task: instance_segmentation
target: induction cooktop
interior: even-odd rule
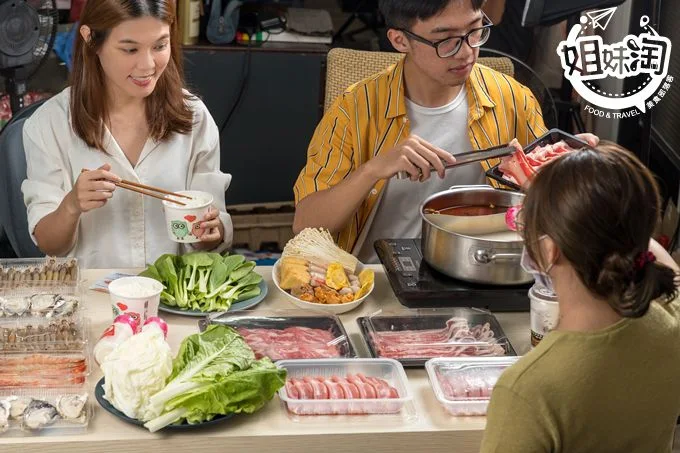
[[[401,304],[410,308],[470,307],[487,309],[491,311],[529,311],[528,291],[532,284],[507,286],[474,284],[451,278],[435,270],[426,263],[421,252],[420,239],[382,239],[373,243],[379,258],[385,270],[392,288]]]

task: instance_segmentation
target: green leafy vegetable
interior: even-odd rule
[[[278,368],[267,358],[256,360],[253,352],[242,337],[231,327],[220,325],[212,325],[203,333],[189,336],[183,341],[177,356],[173,362],[173,370],[165,387],[150,398],[151,411],[155,416],[144,424],[152,433],[170,424],[184,421],[193,424],[213,419],[215,416],[233,413],[251,413],[263,407],[285,383],[286,371]]]
[[[232,303],[258,296],[261,291],[258,285],[262,281],[262,277],[254,271],[255,263],[246,261],[242,255],[229,255],[224,257],[220,254],[208,252],[196,252],[180,256],[169,254],[162,255],[140,275],[155,279],[165,285],[161,297],[162,301],[168,305],[188,310],[209,311],[227,311]]]

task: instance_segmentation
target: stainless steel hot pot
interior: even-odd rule
[[[453,278],[475,283],[495,285],[516,285],[530,283],[534,279],[520,267],[520,262],[523,246],[522,240],[490,240],[486,238],[460,234],[443,229],[430,221],[425,214],[427,210],[439,210],[454,206],[475,206],[490,205],[511,207],[522,203],[524,195],[518,192],[495,189],[489,186],[457,186],[432,195],[420,205],[420,214],[422,218],[422,251],[425,261],[436,270]]]

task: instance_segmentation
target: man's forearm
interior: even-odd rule
[[[339,233],[347,224],[353,215],[360,207],[377,181],[375,177],[367,166],[363,165],[346,179],[332,188],[313,193],[301,200],[296,207],[293,229],[295,234],[308,227],[325,228],[332,233]]]
[[[38,223],[35,228],[34,234],[38,243],[39,249],[47,255],[60,256],[66,255],[71,249],[75,242],[75,235],[80,217],[80,213],[73,212],[67,205],[69,203],[68,198],[72,194],[68,194],[56,210],[42,218]]]

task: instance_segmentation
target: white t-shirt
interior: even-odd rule
[[[421,217],[418,211],[420,204],[429,196],[455,185],[485,184],[485,174],[480,164],[475,163],[447,170],[443,180],[434,172],[426,182],[414,182],[409,179],[400,180],[394,177],[387,181],[381,199],[377,205],[375,215],[363,242],[359,246],[358,260],[368,264],[380,263],[373,245],[377,239],[398,238],[417,238],[421,236]],[[407,114],[411,125],[411,133],[455,155],[472,150],[468,132],[468,106],[466,90],[462,89],[459,95],[449,104],[434,108],[426,108],[406,99]]]
[[[35,242],[34,229],[41,219],[55,210],[74,185],[83,168],[95,169],[106,163],[111,165],[111,171],[124,179],[173,191],[184,190],[199,190],[211,193],[225,229],[224,241],[219,250],[230,245],[233,237],[231,217],[226,212],[224,194],[231,181],[231,175],[220,172],[219,132],[215,123],[203,102],[196,98],[189,103],[194,115],[192,131],[188,135],[174,134],[167,141],[159,142],[148,139],[134,168],[107,129],[105,139],[107,153],[91,148],[75,134],[71,126],[69,103],[71,89],[67,89],[45,102],[24,124],[23,139],[27,162],[27,178],[21,186],[27,208],[29,230]],[[75,247],[67,254],[77,258],[83,268],[137,268],[153,262],[164,253],[178,254],[185,251],[168,237],[162,201],[128,190],[117,188],[105,206],[82,214],[77,231]]]

